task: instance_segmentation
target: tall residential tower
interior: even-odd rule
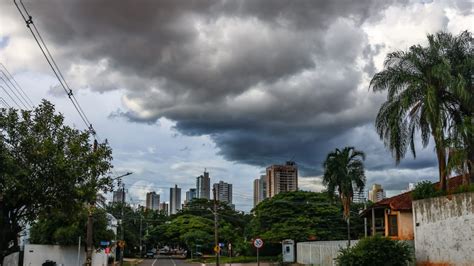
[[[216,191],[216,197],[218,201],[225,202],[229,204],[232,204],[232,185],[222,181],[221,181],[218,183],[213,184],[213,187]]]
[[[211,199],[210,198],[210,180],[209,173],[205,171],[204,171],[203,175],[198,176],[196,179],[196,188],[197,198]]]
[[[262,201],[266,198],[266,175],[261,175],[260,178],[254,180],[254,207],[256,206]]]
[[[148,192],[146,195],[146,209],[153,210],[159,210],[160,200],[160,195],[154,191],[152,192]]]
[[[270,198],[280,193],[284,192],[297,191],[298,189],[298,171],[296,163],[292,161],[288,161],[285,165],[274,165],[267,167],[266,172],[266,197]]]
[[[170,188],[170,196],[169,209],[169,213],[170,215],[175,214],[181,209],[181,188],[177,188],[179,187],[175,184],[175,186],[174,188]]]

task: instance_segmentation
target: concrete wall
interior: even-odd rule
[[[58,266],[62,265],[67,266],[75,266],[77,262],[78,252],[78,248],[73,246],[46,245],[42,245],[26,244],[24,250],[24,266],[37,266],[42,264],[47,260],[55,261]],[[85,261],[85,252],[83,246],[80,253],[80,260],[81,266]]]
[[[347,248],[347,241],[342,241],[325,241],[305,242],[301,242],[297,243],[297,262],[301,264],[311,265],[310,264],[323,266],[336,265],[334,260],[337,256],[341,248]],[[351,246],[355,245],[359,240],[351,240]]]
[[[0,265],[7,266],[19,266],[19,260],[20,252],[16,252],[6,256],[3,260],[3,264],[0,264]]]
[[[474,265],[474,192],[420,200],[413,202],[414,223],[415,233],[415,249],[417,264],[433,265],[437,264],[452,265]]]

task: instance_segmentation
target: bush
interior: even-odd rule
[[[435,186],[432,182],[428,181],[422,181],[415,186],[415,188],[412,192],[412,196],[413,200],[417,200],[421,199],[430,198],[436,197],[444,195],[442,191],[437,190]]]
[[[338,265],[345,266],[377,266],[381,265],[390,266],[406,266],[408,262],[412,262],[412,248],[406,243],[379,236],[378,236],[361,239],[354,247],[342,249],[340,255],[335,259]]]

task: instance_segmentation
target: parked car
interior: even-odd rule
[[[145,258],[154,258],[155,256],[155,252],[151,251],[149,251],[145,254]]]

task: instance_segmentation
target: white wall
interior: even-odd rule
[[[336,265],[334,259],[338,256],[340,248],[347,248],[347,240],[342,240],[340,241],[323,241],[305,242],[301,242],[297,243],[297,249],[296,253],[297,257],[297,261],[299,264],[314,265],[327,266],[332,265]],[[351,246],[357,244],[358,240],[351,240]]]
[[[55,261],[58,265],[71,266],[75,266],[77,262],[78,252],[77,246],[70,246],[48,245],[44,245],[26,244],[24,250],[24,266],[37,266],[42,264],[47,260]],[[83,246],[80,253],[80,265],[85,262],[85,252]]]
[[[417,263],[429,262],[430,263],[441,263],[459,265],[474,265],[474,192],[420,200],[413,202],[414,223],[415,235],[415,251]]]
[[[15,252],[7,256],[3,259],[3,264],[0,263],[0,265],[7,266],[18,266],[19,262],[19,252]]]

